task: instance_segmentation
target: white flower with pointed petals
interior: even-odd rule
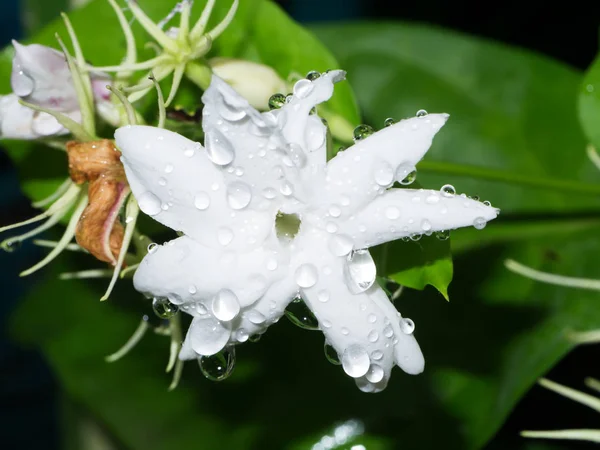
[[[33,110],[19,103],[20,99],[38,107],[61,113],[78,122],[82,120],[80,108],[72,77],[64,55],[60,52],[49,47],[37,44],[25,45],[12,41],[15,51],[11,76],[11,86],[14,93],[0,97],[0,138],[19,139],[31,139],[69,133],[51,114]],[[109,98],[109,91],[104,87],[112,81],[108,76],[100,72],[90,74],[93,95],[95,103],[101,116],[115,125],[119,122],[116,110]]]
[[[314,106],[332,97],[334,83],[344,78],[343,71],[331,71],[312,81],[300,80],[294,87],[294,96],[281,109],[260,114],[220,78],[213,76],[211,85],[204,95],[203,126],[205,133],[205,146],[163,129],[139,126],[119,128],[115,134],[130,185],[142,211],[170,228],[185,234],[146,255],[134,277],[135,288],[154,297],[167,298],[194,318],[180,353],[181,360],[215,354],[228,345],[234,345],[262,332],[280,318],[289,302],[299,295],[314,313],[329,344],[337,351],[344,369],[364,392],[376,392],[385,388],[394,364],[411,374],[421,373],[425,362],[413,334],[414,322],[401,317],[375,280],[376,269],[367,247],[403,237],[472,225],[480,226],[497,215],[497,210],[478,201],[439,191],[390,188],[395,179],[404,179],[429,148],[433,137],[448,117],[442,113],[404,120],[366,137],[326,162],[326,128],[317,116],[309,114]]]

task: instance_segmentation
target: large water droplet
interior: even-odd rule
[[[426,110],[422,109],[421,109],[417,111],[416,116],[416,117],[420,117],[418,118],[424,117],[428,115],[428,112]]]
[[[269,109],[273,110],[274,109],[278,109],[282,107],[285,103],[286,97],[284,94],[280,93],[276,93],[270,97],[268,102],[269,106]]]
[[[404,334],[411,334],[414,332],[415,328],[415,324],[411,319],[407,318],[402,318],[399,323],[400,329]]]
[[[368,372],[370,365],[370,360],[367,352],[361,345],[354,344],[345,349],[342,358],[342,365],[345,372],[350,376],[354,378],[358,378],[363,376]]]
[[[349,255],[345,267],[344,273],[347,285],[347,286],[351,292],[357,294],[365,291],[371,287],[375,281],[376,277],[376,267],[372,257],[367,249],[363,249],[353,251]]]
[[[361,124],[355,128],[353,132],[353,136],[355,141],[359,141],[364,139],[373,134],[374,132],[373,128],[369,125]]]
[[[35,87],[35,81],[23,71],[19,70],[16,74],[16,77],[11,77],[12,90],[16,95],[20,97],[24,97],[30,95],[33,91]]]
[[[384,376],[384,370],[379,365],[375,364],[371,364],[367,373],[366,374],[366,378],[369,382],[373,383],[377,383],[383,380]]]
[[[455,187],[449,184],[446,184],[441,187],[440,191],[444,197],[453,197],[456,193]]]
[[[242,120],[247,114],[244,108],[236,105],[230,104],[227,100],[223,99],[224,101],[217,104],[218,113],[225,119],[232,122]]]
[[[301,328],[309,330],[318,330],[319,328],[318,321],[312,312],[302,300],[298,299],[300,301],[294,301],[289,304],[286,309],[285,312],[286,317],[294,324]]]
[[[350,237],[346,235],[341,234],[331,236],[329,240],[329,248],[332,253],[336,256],[344,256],[348,254],[353,248],[353,241]]]
[[[310,80],[306,79],[301,79],[294,84],[293,91],[295,97],[302,99],[308,97],[313,90],[314,90],[314,86]]]
[[[197,209],[201,210],[205,210],[209,207],[210,203],[210,196],[205,192],[200,192],[195,196],[194,201],[194,205]]]
[[[309,288],[315,285],[318,279],[318,273],[316,267],[312,264],[306,263],[301,265],[296,269],[295,274],[295,280],[298,285],[302,288]]]
[[[320,72],[316,71],[311,71],[307,73],[306,78],[307,80],[312,81],[316,80],[317,79],[321,76]]]
[[[338,352],[334,349],[335,348],[326,342],[324,344],[324,352],[327,360],[331,363],[335,365],[340,365],[342,364],[339,358]]]
[[[156,316],[162,319],[168,319],[172,317],[177,313],[179,309],[177,305],[172,304],[167,298],[154,298],[152,303],[152,307],[154,312]]]
[[[161,202],[159,198],[151,192],[147,191],[140,195],[138,199],[138,204],[141,211],[150,216],[156,215],[162,211],[161,206]]]
[[[225,348],[221,351],[211,356],[201,356],[198,361],[201,371],[206,378],[212,381],[223,381],[231,375],[235,367],[236,358],[235,357],[235,346],[230,346]]]
[[[227,187],[227,200],[230,207],[236,210],[239,210],[247,207],[251,200],[252,196],[251,189],[246,183],[242,182],[232,182]]]
[[[219,320],[224,321],[229,321],[235,318],[240,313],[240,305],[237,297],[230,289],[222,289],[213,298],[211,307],[213,315]]]
[[[212,129],[205,134],[205,145],[207,154],[209,158],[214,164],[221,165],[226,165],[232,162],[235,156],[235,152],[232,145],[221,132],[215,129]]]
[[[416,170],[414,166],[409,164],[402,164],[397,167],[396,173],[396,179],[400,184],[405,185],[409,185],[413,183],[416,179],[416,174],[417,176]]]
[[[224,246],[228,245],[233,239],[234,235],[233,231],[229,228],[225,227],[220,227],[217,231],[217,239],[220,244]]]
[[[392,167],[388,162],[382,161],[375,170],[375,180],[378,185],[386,187],[392,184],[394,180],[394,171]]]
[[[487,221],[482,217],[478,217],[474,219],[473,224],[474,227],[479,230],[484,229],[487,223]]]

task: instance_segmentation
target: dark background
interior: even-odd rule
[[[549,2],[495,2],[471,0],[388,1],[384,0],[279,0],[280,4],[298,21],[305,22],[370,19],[416,21],[449,28],[537,51],[583,70],[591,63],[598,50],[598,26],[600,22],[600,3],[577,1],[554,3],[552,7]],[[20,350],[2,331],[5,327],[0,325],[0,420],[2,433],[0,447],[8,449],[60,449],[58,388],[40,355]],[[598,418],[588,409],[539,387],[534,387],[518,406],[488,450],[516,448],[521,440],[517,433],[524,428],[541,429],[594,426]],[[38,251],[25,244],[20,251],[13,254],[0,254],[0,269],[2,273],[2,297],[0,303],[0,323],[5,324],[9,313],[30,283],[35,282],[35,278],[24,281],[18,278],[15,267],[24,267],[35,262]],[[20,193],[15,172],[6,156],[0,151],[0,225],[24,219],[32,214],[27,201]],[[547,375],[552,380],[578,387],[598,361],[597,345],[576,349]],[[19,6],[17,0],[0,0],[0,46],[23,34],[19,19]],[[560,448],[581,449],[597,447],[576,442],[563,444]],[[3,86],[0,91],[5,93],[9,87]]]

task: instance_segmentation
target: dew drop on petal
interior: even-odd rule
[[[346,235],[341,234],[331,236],[329,240],[329,248],[332,254],[336,256],[344,256],[348,254],[353,248],[353,241],[350,237]]]
[[[305,302],[298,298],[297,301],[290,302],[285,311],[285,315],[292,323],[301,328],[309,330],[318,330],[319,328],[318,321],[312,312],[305,303]]]
[[[384,379],[384,371],[381,366],[380,366],[376,364],[371,364],[368,371],[365,376],[368,381],[372,383],[377,383]]]
[[[280,191],[282,195],[287,196],[288,196],[292,195],[293,191],[292,185],[288,182],[287,181],[283,181],[280,187]]]
[[[210,203],[210,196],[205,192],[200,192],[195,196],[194,201],[194,205],[197,209],[201,210],[205,210],[209,207]]]
[[[456,191],[453,185],[448,184],[441,186],[440,192],[441,192],[443,196],[448,197],[453,197],[456,193]]]
[[[383,160],[375,170],[375,180],[378,185],[387,187],[387,186],[391,185],[394,180],[394,172],[392,166]]]
[[[293,143],[286,144],[286,154],[290,159],[293,165],[299,168],[303,168],[306,164],[307,160],[306,156],[301,146],[297,144]]]
[[[237,331],[236,335],[236,339],[240,342],[242,343],[245,342],[249,339],[249,335],[247,331],[243,328],[241,328]]]
[[[317,79],[321,76],[320,72],[316,71],[311,71],[307,73],[306,78],[307,80],[312,81],[316,80]]]
[[[358,378],[363,376],[368,372],[370,365],[370,360],[367,352],[361,345],[354,344],[345,349],[341,360],[344,371],[350,376],[354,378]]]
[[[151,243],[147,246],[147,250],[148,254],[152,254],[156,252],[158,249],[159,245],[156,243]]]
[[[393,220],[398,219],[400,216],[400,211],[398,207],[394,206],[388,206],[385,211],[385,215],[388,219]]]
[[[338,227],[336,223],[331,221],[326,224],[326,231],[329,233],[336,233],[338,229]]]
[[[171,164],[167,164],[164,169],[164,172],[167,173],[172,173],[174,169],[174,166]]]
[[[404,334],[411,334],[413,333],[415,329],[415,325],[413,321],[411,319],[407,318],[402,318],[399,323],[400,329]]]
[[[327,302],[329,300],[330,296],[329,292],[326,290],[322,290],[318,292],[317,297],[318,300],[323,303]]]
[[[318,273],[316,267],[312,264],[308,263],[304,263],[297,268],[295,272],[295,280],[298,285],[302,288],[309,288],[314,286],[318,279]]]
[[[221,351],[211,356],[201,356],[198,361],[202,374],[208,379],[212,381],[223,381],[231,375],[235,367],[236,358],[235,357],[235,346],[228,346]]]
[[[487,223],[487,221],[482,217],[478,217],[474,219],[473,224],[474,227],[479,230],[484,229]]]
[[[397,122],[392,118],[386,118],[384,122],[384,126],[388,127],[395,124]]]
[[[379,335],[377,331],[375,330],[373,330],[369,332],[368,336],[368,340],[373,343],[377,342],[379,338]]]
[[[396,173],[396,179],[400,184],[405,185],[409,185],[413,183],[416,179],[416,170],[414,166],[409,164],[402,164],[397,167]]]
[[[394,333],[392,327],[389,325],[388,325],[384,328],[383,332],[385,337],[389,338],[393,337]]]
[[[237,181],[232,183],[227,186],[227,200],[229,205],[232,209],[239,210],[244,208],[248,206],[251,200],[252,196],[251,189],[246,183]]]
[[[213,129],[205,134],[205,145],[207,154],[209,158],[214,164],[223,166],[232,162],[235,156],[235,152],[232,145],[221,132],[215,129]]]
[[[428,115],[428,112],[426,110],[422,109],[421,109],[417,111],[416,116],[416,117],[420,118],[424,117]]]
[[[353,136],[355,141],[359,141],[364,139],[373,134],[374,132],[373,128],[372,127],[368,125],[363,124],[356,127],[353,132]]]
[[[432,229],[432,225],[430,221],[427,219],[423,219],[423,220],[421,223],[421,229],[426,232],[431,230]]]
[[[229,321],[235,318],[240,313],[240,305],[237,297],[230,289],[221,289],[215,296],[212,301],[211,308],[214,317],[222,321]]]
[[[368,250],[364,249],[360,249],[351,252],[348,256],[344,270],[344,274],[347,286],[352,293],[360,293],[365,291],[371,287],[375,281],[376,277],[376,267],[373,259]]]
[[[269,271],[273,271],[277,269],[278,265],[278,263],[276,259],[274,258],[269,258],[266,263],[266,266]]]
[[[16,95],[20,97],[24,97],[30,95],[33,91],[35,87],[35,83],[33,79],[24,72],[25,71],[20,70],[17,74],[17,76],[11,79],[13,91]]]
[[[276,93],[270,97],[268,102],[270,110],[277,109],[281,108],[285,103],[286,96],[284,94],[280,93]]]
[[[450,235],[450,234],[449,230],[440,230],[435,233],[435,237],[440,240],[443,241],[449,239]]]
[[[232,241],[234,236],[233,232],[230,228],[224,227],[220,227],[217,231],[217,239],[220,244],[224,246],[228,245]]]
[[[224,101],[217,104],[217,108],[220,115],[226,120],[233,122],[238,121],[244,118],[247,114],[245,110],[241,107],[236,106],[229,103],[223,99]]]
[[[337,351],[329,343],[325,342],[324,345],[324,352],[327,360],[331,363],[335,365],[340,365],[342,364],[339,358]]]
[[[302,99],[308,97],[313,90],[314,90],[314,86],[310,80],[306,79],[301,79],[295,83],[293,89],[293,93],[297,98]]]
[[[383,357],[383,352],[379,350],[374,350],[371,354],[371,358],[374,360],[381,360]]]
[[[261,313],[259,311],[253,310],[249,310],[249,311],[245,313],[245,318],[246,316],[247,320],[254,324],[258,324],[256,325],[262,324],[266,321],[266,317]]]
[[[332,204],[329,208],[328,213],[329,211],[330,216],[336,218],[340,216],[341,214],[341,209],[338,205],[334,204]]]
[[[168,319],[173,317],[179,310],[178,306],[173,304],[166,298],[154,298],[152,303],[152,307],[154,312],[156,316],[162,319]]]
[[[267,188],[263,189],[262,193],[264,197],[270,200],[276,197],[277,194],[275,189],[268,187],[270,188]]]
[[[156,215],[162,211],[161,206],[161,202],[159,198],[151,192],[147,191],[140,195],[138,199],[138,204],[141,211],[150,216]]]

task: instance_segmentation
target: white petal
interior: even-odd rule
[[[116,127],[120,124],[120,112],[118,107],[112,102],[110,92],[105,86],[112,84],[112,79],[109,75],[102,72],[91,72],[90,74],[92,91],[97,112],[100,117],[108,123]]]
[[[153,297],[169,298],[172,302],[180,306],[183,311],[195,316],[201,316],[212,311],[213,297],[223,289],[228,289],[236,296],[241,309],[251,305],[264,295],[274,282],[283,278],[287,271],[289,263],[286,258],[286,254],[277,248],[260,248],[244,253],[238,253],[207,247],[188,237],[183,236],[153,249],[142,261],[134,276],[134,285],[137,290]]]
[[[194,351],[196,357],[205,355],[206,356],[212,355],[217,353],[223,349],[229,340],[231,333],[229,326],[215,319],[214,317],[207,315],[207,316],[194,318],[187,333],[184,344],[180,353],[180,359],[188,359],[191,355],[190,349]]]
[[[181,231],[208,246],[230,249],[245,249],[259,246],[273,230],[273,216],[249,209],[237,210],[231,207],[221,172],[208,160],[204,148],[199,144],[171,131],[148,126],[127,126],[118,129],[115,133],[116,142],[123,154],[122,159],[130,185],[142,211],[172,229]]]
[[[0,96],[0,138],[9,139],[37,139],[44,136],[64,134],[69,133],[51,115],[44,113],[36,112],[31,109],[20,104],[18,95],[10,94],[5,96]],[[75,120],[80,120],[80,115],[76,112],[68,115]]]
[[[353,220],[340,223],[339,232],[351,237],[355,244],[355,248],[366,248],[403,237],[413,235],[430,234],[437,231],[450,230],[461,227],[472,226],[483,228],[487,222],[497,217],[498,213],[497,209],[466,197],[465,195],[452,195],[433,190],[390,189],[376,199],[356,214]]]
[[[351,199],[342,210],[342,217],[350,216],[392,184],[395,177],[403,178],[413,168],[429,149],[434,136],[448,119],[448,114],[430,114],[426,116],[403,120],[393,125],[380,130],[368,137],[355,143],[352,147],[337,154],[327,165],[327,175],[325,193],[322,197],[326,209],[332,204],[343,204],[345,198]]]
[[[78,109],[78,102],[67,63],[63,54],[49,47],[37,44],[21,45],[16,41],[12,41],[15,49],[11,78],[11,83],[14,93],[25,99],[30,103],[62,112],[72,111]]]
[[[300,236],[297,245],[297,253],[294,257],[295,265],[311,264],[316,270],[317,276],[315,282],[309,287],[300,289],[302,296],[319,321],[320,327],[329,343],[334,347],[343,363],[347,374],[357,379],[357,384],[366,390],[373,392],[383,389],[389,379],[392,367],[395,363],[408,373],[415,374],[423,371],[424,361],[419,347],[412,334],[403,333],[400,328],[401,318],[381,288],[376,284],[365,291],[357,294],[353,293],[344,275],[345,258],[336,256],[325,250],[327,237],[316,231],[310,231]]]

